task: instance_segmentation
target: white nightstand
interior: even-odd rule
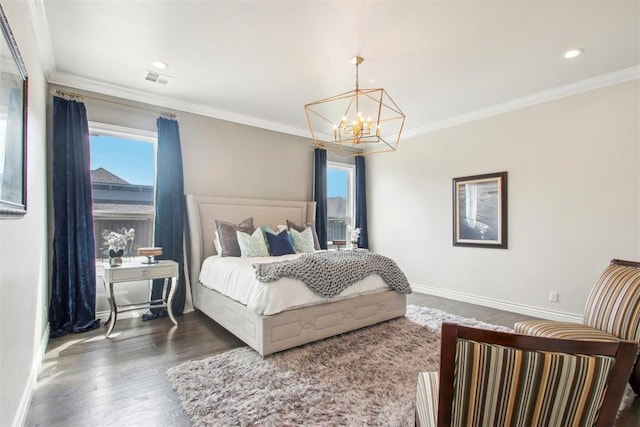
[[[178,263],[168,260],[162,260],[154,264],[128,263],[115,267],[105,264],[103,278],[105,289],[107,293],[110,306],[110,315],[106,337],[109,337],[116,323],[117,313],[146,308],[158,308],[163,307],[167,308],[168,315],[175,325],[178,324],[172,311],[172,301],[176,288],[176,282],[179,272]],[[165,279],[161,299],[154,300],[145,302],[118,306],[115,297],[113,288],[115,283],[130,282],[157,279]],[[170,277],[171,285],[169,292],[167,296],[167,284]]]

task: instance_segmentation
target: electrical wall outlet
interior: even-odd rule
[[[554,291],[550,291],[549,293],[549,297],[548,298],[550,302],[558,302],[558,293]]]

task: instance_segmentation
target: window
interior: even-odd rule
[[[93,198],[94,229],[96,246],[96,262],[99,267],[108,257],[109,247],[115,247],[124,251],[123,263],[131,261],[137,256],[137,248],[153,246],[154,198],[156,133],[94,123],[90,123],[91,161],[91,171]]]
[[[347,233],[347,225],[354,226],[354,199],[355,195],[354,186],[354,179],[355,169],[354,165],[328,162],[327,169],[327,214],[328,218],[327,227],[327,238],[330,243],[333,240],[348,240]]]

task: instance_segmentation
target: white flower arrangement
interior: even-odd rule
[[[349,225],[347,225],[347,231],[349,234],[350,238],[350,242],[353,244],[357,244],[359,239],[359,237],[361,230],[360,228],[354,228]]]
[[[129,241],[133,241],[135,238],[135,229],[131,228],[132,229],[127,230],[123,228],[120,233],[113,231],[105,230],[101,233],[104,241],[103,245],[108,245],[108,249],[113,250],[122,250],[124,251],[127,247]]]

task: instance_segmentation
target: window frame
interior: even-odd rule
[[[88,121],[89,134],[92,136],[98,136],[102,135],[137,140],[154,144],[155,151],[157,151],[157,132],[140,129],[108,124],[100,122]]]
[[[153,160],[154,164],[154,185],[153,187],[154,193],[153,197],[155,201],[155,193],[156,189],[155,184],[157,172],[157,132],[134,128],[115,125],[99,122],[89,121],[88,125],[90,137],[95,136],[108,136],[131,140],[153,144],[153,148],[154,156]],[[100,261],[100,258],[96,252],[95,263],[97,276],[101,276],[104,271],[103,265],[104,261]],[[104,213],[99,216],[106,218],[119,216],[118,214],[110,213]],[[131,214],[132,219],[136,217],[141,218],[145,216],[142,214]],[[155,225],[155,219],[152,219],[152,236]],[[93,211],[93,200],[92,202],[92,213]],[[122,262],[127,262],[125,258]],[[97,232],[94,229],[94,234]]]
[[[347,195],[346,200],[347,220],[347,224],[355,228],[355,164],[344,163],[333,161],[327,161],[327,169],[335,169],[342,170],[347,172]],[[333,218],[328,216],[327,221],[334,219],[344,219],[342,218]],[[345,232],[344,238],[348,240],[347,232]],[[327,193],[327,199],[329,196]]]

